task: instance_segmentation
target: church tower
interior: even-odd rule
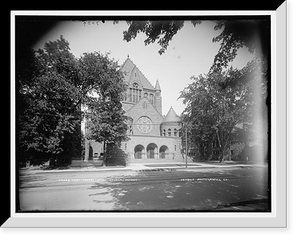
[[[159,113],[162,115],[162,103],[161,90],[158,79],[156,82],[155,89],[155,106]]]
[[[129,139],[121,143],[122,150],[127,154],[130,161],[139,161],[139,159],[163,159],[175,160],[182,161],[181,148],[182,150],[180,131],[182,127],[182,123],[180,118],[171,107],[165,118],[162,114],[162,100],[161,89],[158,79],[154,87],[128,56],[124,63],[120,69],[123,73],[124,82],[127,86],[127,91],[123,93],[122,106],[127,117],[128,135]],[[94,140],[89,140],[86,144],[86,160],[90,159],[92,160],[96,157],[104,155],[103,143],[99,143]]]

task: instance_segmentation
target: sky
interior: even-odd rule
[[[196,76],[207,73],[213,62],[214,57],[218,51],[220,44],[212,42],[213,37],[219,35],[221,30],[214,30],[214,23],[211,21],[205,21],[195,27],[190,21],[185,22],[184,27],[175,34],[166,51],[161,56],[158,52],[161,47],[156,43],[145,46],[144,42],[146,35],[142,33],[138,34],[137,37],[129,42],[123,41],[123,31],[128,30],[128,25],[124,20],[115,25],[112,21],[92,21],[88,22],[76,21],[62,21],[43,36],[39,40],[34,47],[34,49],[42,48],[46,42],[53,41],[59,38],[61,34],[69,43],[71,51],[76,57],[80,57],[84,53],[98,51],[104,54],[109,53],[109,57],[117,60],[120,65],[124,63],[128,55],[133,62],[140,70],[154,87],[157,79],[159,81],[162,92],[162,109],[163,115],[166,115],[171,106],[179,116],[185,108],[182,102],[182,99],[178,99],[180,92],[192,82],[190,76]],[[236,58],[232,63],[233,67],[241,69],[253,56],[246,50],[241,48]]]

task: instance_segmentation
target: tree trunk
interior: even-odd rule
[[[230,152],[231,142],[230,135],[231,131],[227,129],[218,129],[220,130],[216,130],[217,137],[219,142],[219,150],[220,152],[219,157],[219,161],[220,163],[224,161],[227,155],[229,156],[229,160],[231,157]]]
[[[209,162],[212,158],[213,156],[213,154],[212,141],[211,139],[208,143],[208,145],[206,147],[206,157]]]
[[[224,161],[225,157],[223,148],[220,152],[219,157],[219,163],[222,163]]]
[[[103,143],[103,153],[104,151],[103,158],[103,163],[106,167],[107,157],[107,143],[105,140]]]
[[[229,160],[230,158],[230,144],[231,142],[227,140],[226,139],[223,143],[222,147],[220,148],[220,152],[219,161],[220,163],[224,161],[227,155],[229,156]]]
[[[219,148],[222,148],[222,145],[219,133],[218,129],[216,129],[216,135],[218,140]]]
[[[201,144],[198,144],[197,153],[197,157],[199,161],[201,161],[203,157],[201,151]]]
[[[222,130],[219,130],[217,127],[216,131],[216,135],[218,140],[219,148],[219,158],[218,156],[219,163],[222,163],[224,160],[224,150],[223,135]]]
[[[245,147],[244,148],[245,152],[243,153],[245,153],[244,158],[245,156],[245,160],[246,162],[250,161],[249,153],[250,151],[250,144],[247,140],[245,143]]]
[[[86,137],[85,140],[85,154],[84,161],[86,161],[86,163],[89,159],[89,153],[90,149],[88,140],[87,139]]]

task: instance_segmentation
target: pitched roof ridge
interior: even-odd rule
[[[124,73],[123,69],[127,61],[129,60],[133,63],[129,58],[129,57],[122,63],[124,64],[120,65],[119,70],[123,72]],[[126,72],[125,74],[127,74]]]
[[[181,121],[180,117],[177,115],[172,106],[171,107],[165,117],[163,121],[164,122],[177,122]]]
[[[135,63],[133,63],[138,70],[150,85],[151,86],[153,87],[154,90],[154,87],[150,81],[148,80],[144,74],[140,69]],[[133,62],[133,61],[132,60],[132,62]]]
[[[122,62],[124,63],[120,65],[120,69],[122,69],[124,66],[127,60],[128,62],[129,58],[130,57],[126,58],[124,62]]]
[[[139,78],[141,82],[142,83],[144,88],[148,89],[155,90],[155,88],[152,84],[146,77],[144,74],[136,64],[127,56],[127,59],[126,59],[121,67],[122,71],[124,69],[126,65],[132,66],[132,67],[129,71],[129,73],[133,73],[131,72],[136,68],[139,75]],[[129,77],[128,75],[129,80],[131,79],[132,75],[130,75]]]

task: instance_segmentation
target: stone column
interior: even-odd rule
[[[147,159],[147,153],[145,147],[142,151],[142,158],[140,159]]]

